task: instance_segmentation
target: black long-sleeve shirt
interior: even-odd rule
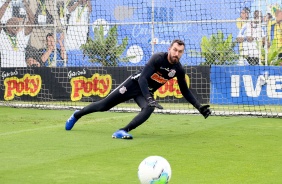
[[[153,55],[145,66],[142,70],[140,75],[136,75],[139,77],[138,82],[142,92],[143,96],[147,98],[151,96],[155,91],[163,85],[169,80],[175,77],[177,77],[179,87],[182,94],[187,101],[191,103],[194,107],[198,109],[201,105],[194,96],[189,89],[187,83],[185,79],[185,72],[180,62],[176,64],[170,64],[168,60],[168,53],[166,52],[160,52],[153,54]]]

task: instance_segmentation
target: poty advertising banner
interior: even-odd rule
[[[282,67],[266,66],[211,66],[211,91],[210,104],[235,104],[258,105],[282,105]]]
[[[134,69],[126,67],[103,67],[85,68],[81,67],[69,68],[42,68],[1,68],[0,91],[0,100],[10,101],[12,100],[40,102],[65,101],[96,101],[105,97],[114,89],[122,83],[129,76],[142,68],[140,67],[134,68]],[[210,68],[205,66],[198,66],[196,67],[185,67],[186,73],[186,80],[189,87],[196,97],[202,103],[209,103],[209,82]],[[181,102],[185,101],[180,91],[176,78],[173,78],[155,92],[155,98],[173,98],[175,102]]]
[[[106,96],[129,76],[140,68],[132,70],[127,67],[80,68],[77,67],[73,68],[2,68],[1,72],[0,87],[0,100],[8,101],[12,100],[29,101],[84,101],[96,101]],[[196,97],[202,103],[220,104],[224,105],[233,104],[260,105],[282,105],[282,68],[272,66],[212,66],[211,68],[206,66],[196,66],[194,67],[185,67],[186,73],[186,80],[190,89]],[[155,98],[173,98],[175,102],[185,102],[177,84],[177,80],[173,79],[169,81],[155,93]]]

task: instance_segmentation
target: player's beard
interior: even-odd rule
[[[179,58],[176,56],[174,56],[174,57],[170,55],[169,57],[170,61],[171,64],[175,64],[179,62]]]

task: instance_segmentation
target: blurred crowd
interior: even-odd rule
[[[54,0],[0,0],[0,10],[1,30],[0,37],[1,67],[44,67],[53,66],[51,67],[70,66],[67,61],[71,59],[67,51],[80,50],[80,46],[86,43],[89,32],[89,21],[92,10],[91,0],[58,0],[54,7]],[[281,24],[282,18],[282,8],[277,4],[269,7],[269,11],[263,15],[262,11],[256,10],[251,12],[250,8],[245,7],[240,11],[240,16],[236,21],[238,32],[236,40],[239,44],[239,51],[240,59],[250,65],[261,65],[266,56],[262,54],[263,49],[267,48],[269,53],[278,53],[278,58],[282,58],[282,28]]]
[[[258,10],[251,12],[249,7],[244,7],[240,13],[240,17],[238,18],[236,23],[238,30],[237,41],[239,45],[240,58],[244,60],[246,64],[253,65],[259,65],[266,64],[262,62],[268,59],[265,51],[266,49],[271,55],[268,54],[269,57],[273,57],[277,60],[282,58],[282,28],[281,24],[282,20],[282,8],[277,4],[268,7],[268,12],[264,15]]]
[[[89,33],[89,26],[88,26],[90,14],[92,10],[91,0],[58,0],[56,6],[54,6],[54,0],[0,0],[0,10],[1,30],[0,37],[1,67],[27,67],[31,66],[35,67],[44,66],[66,66],[67,60],[67,50],[74,50],[79,49],[81,45],[86,43],[87,37]]]

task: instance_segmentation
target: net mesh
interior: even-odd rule
[[[0,101],[1,105],[24,107],[67,109],[71,108],[76,109],[103,98],[119,85],[122,81],[145,65],[153,53],[167,51],[172,40],[181,38],[186,44],[186,49],[181,61],[187,73],[187,79],[190,88],[201,103],[211,104],[215,115],[247,115],[277,117],[281,117],[282,85],[280,51],[282,53],[279,23],[280,19],[280,1],[266,1],[258,0],[252,1],[224,0],[207,1],[147,0],[136,1],[130,0],[102,1],[86,0],[6,0],[0,0],[1,32],[0,39],[1,62],[0,69],[1,75],[0,84],[1,92]],[[192,106],[183,99],[177,87],[177,81],[173,80],[158,90],[155,97],[167,110],[155,112],[170,113],[199,113]],[[138,107],[131,100],[112,109],[118,111],[139,111]]]

